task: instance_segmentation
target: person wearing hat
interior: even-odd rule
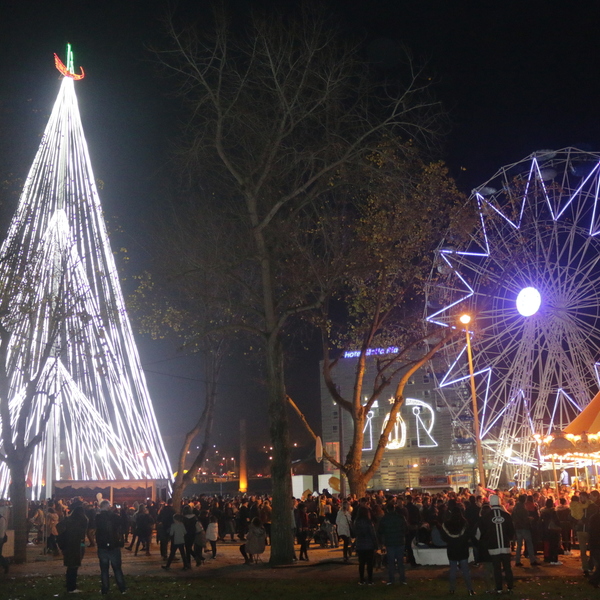
[[[484,547],[489,553],[493,568],[496,591],[502,594],[503,586],[503,571],[508,591],[512,591],[514,580],[511,565],[511,552],[510,545],[515,533],[513,522],[510,515],[501,507],[499,496],[494,494],[489,497],[491,510],[481,517],[477,534]]]

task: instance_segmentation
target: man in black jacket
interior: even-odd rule
[[[109,566],[112,565],[113,570],[116,582],[119,589],[123,594],[126,590],[126,586],[121,564],[121,548],[123,545],[123,535],[121,527],[121,520],[119,516],[111,510],[111,503],[107,500],[103,500],[100,505],[100,512],[96,518],[96,541],[100,566],[101,578],[101,592],[104,596],[109,593]]]
[[[506,581],[508,591],[512,591],[514,579],[510,562],[511,556],[510,544],[516,532],[510,515],[501,507],[499,498],[496,494],[489,497],[491,511],[481,517],[479,528],[479,537],[490,555],[493,565],[496,591],[502,594],[503,584],[502,571],[504,571],[504,577]]]

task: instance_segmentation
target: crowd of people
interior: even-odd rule
[[[347,562],[356,553],[360,585],[372,584],[375,565],[387,568],[387,584],[406,584],[405,563],[417,566],[414,549],[445,548],[450,567],[449,578],[450,592],[455,590],[458,570],[462,573],[469,593],[473,594],[469,563],[476,568],[482,564],[488,590],[499,592],[513,587],[512,556],[514,551],[516,567],[522,567],[525,559],[533,566],[543,563],[560,566],[559,555],[570,555],[575,544],[579,547],[582,572],[593,586],[600,586],[600,494],[596,491],[574,491],[565,486],[558,492],[550,488],[527,492],[515,489],[503,492],[482,489],[420,493],[410,490],[397,494],[370,491],[363,498],[334,496],[326,491],[293,500],[292,532],[298,551],[293,560],[309,561],[310,544],[340,549],[342,561]],[[267,496],[245,496],[227,497],[202,495],[185,500],[177,511],[171,501],[138,503],[113,506],[106,500],[86,503],[77,498],[70,502],[59,500],[31,504],[28,521],[31,543],[45,544],[47,552],[62,557],[67,570],[67,591],[77,593],[77,571],[86,548],[96,548],[100,564],[102,593],[109,592],[109,570],[112,566],[118,590],[125,591],[126,585],[121,566],[121,549],[146,556],[151,555],[151,542],[154,535],[166,570],[177,560],[185,571],[219,557],[219,544],[235,542],[244,561],[250,563],[257,561],[271,541],[271,499]],[[6,524],[0,509],[0,565],[8,571],[8,564],[1,554],[1,546]]]

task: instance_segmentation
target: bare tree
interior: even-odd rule
[[[268,409],[272,446],[273,518],[271,563],[280,564],[292,562],[290,452],[282,341],[285,330],[296,317],[323,304],[322,282],[311,281],[299,272],[294,246],[285,236],[303,211],[327,211],[327,197],[336,186],[344,185],[344,174],[363,161],[387,133],[399,140],[398,153],[431,142],[440,129],[439,107],[427,97],[429,81],[406,56],[404,81],[387,85],[377,82],[361,58],[360,47],[342,42],[333,25],[313,8],[295,16],[252,16],[244,34],[235,34],[223,10],[216,10],[213,29],[205,34],[195,25],[178,27],[173,17],[167,24],[172,47],[158,53],[163,64],[176,79],[179,93],[190,110],[180,154],[191,186],[201,185],[215,195],[238,235],[234,247],[223,250],[231,258],[226,270],[245,310],[240,313],[240,327],[259,340],[264,358]]]
[[[442,163],[422,163],[416,155],[408,165],[384,144],[381,149],[370,156],[368,162],[377,166],[366,178],[357,177],[356,213],[353,223],[351,241],[347,242],[345,272],[330,301],[324,304],[320,321],[323,343],[323,378],[331,397],[352,419],[352,438],[347,454],[339,460],[325,452],[325,456],[348,480],[351,493],[362,497],[369,482],[379,467],[404,398],[404,387],[418,369],[422,368],[456,332],[446,329],[426,332],[422,321],[423,309],[421,300],[424,281],[430,271],[433,252],[442,236],[458,238],[469,229],[472,217],[463,209],[464,201]],[[363,443],[366,418],[372,407],[392,387],[389,418],[379,438],[371,463],[363,468]],[[346,349],[357,350],[357,355],[351,396],[344,397],[336,377],[336,366]],[[377,347],[397,347],[394,353],[369,358],[369,351]],[[373,363],[374,373],[372,384],[367,384],[368,361]],[[288,399],[311,434],[315,435],[296,405]]]
[[[11,476],[10,493],[15,534],[14,559],[18,563],[26,561],[28,504],[27,497],[27,476],[31,457],[37,445],[42,441],[55,401],[55,395],[61,393],[52,384],[51,364],[56,364],[68,340],[65,336],[65,323],[80,319],[84,322],[89,318],[82,303],[72,296],[67,310],[64,300],[67,288],[74,295],[75,291],[69,288],[68,279],[69,268],[67,257],[56,255],[54,265],[56,274],[49,289],[40,297],[39,291],[42,287],[42,269],[47,256],[36,256],[29,264],[19,260],[19,248],[9,248],[1,262],[4,275],[0,292],[0,412],[1,426],[0,461],[6,463]],[[37,320],[43,314],[44,326]],[[14,389],[15,380],[19,381],[19,389]],[[31,418],[37,410],[38,419]],[[68,336],[78,332],[66,332]]]

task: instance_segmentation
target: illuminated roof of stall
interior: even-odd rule
[[[600,391],[588,405],[564,430],[564,434],[570,434],[579,435],[585,432],[592,433],[596,433],[600,432]]]

